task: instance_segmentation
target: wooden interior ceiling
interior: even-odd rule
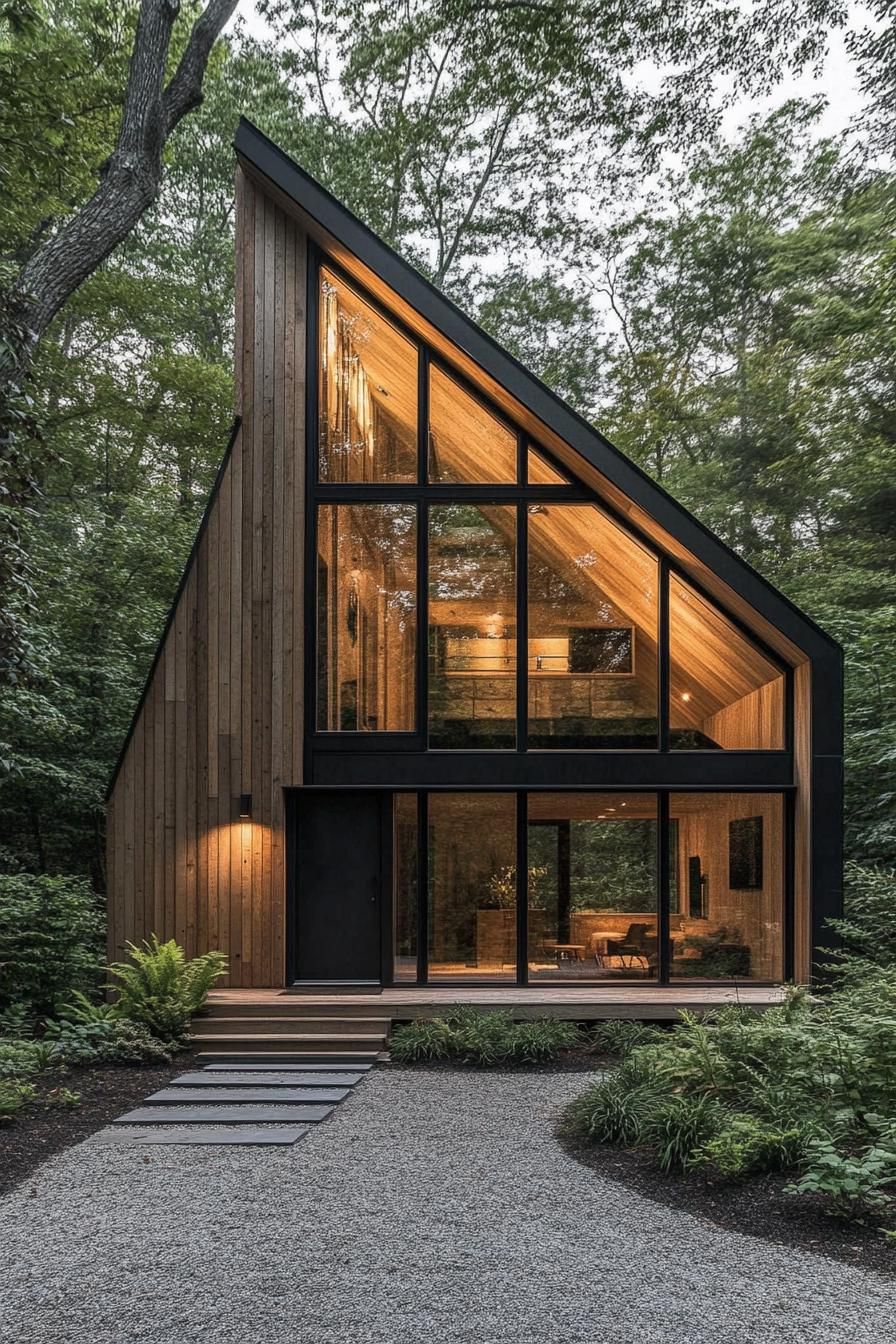
[[[562,475],[552,467],[550,463],[540,454],[530,447],[527,453],[527,479],[529,484],[541,484],[564,485],[570,484],[569,478]]]
[[[428,471],[430,481],[473,483],[515,483],[517,478],[517,436],[437,366],[430,366],[430,440]]]
[[[670,687],[673,726],[704,721],[721,709],[735,703],[767,683],[780,677],[780,671],[717,609],[674,575],[670,579]]]
[[[350,341],[367,377],[370,394],[385,415],[416,440],[417,416],[417,352],[413,344],[409,341],[337,276],[323,268],[323,280],[336,291],[340,314],[351,324]]]

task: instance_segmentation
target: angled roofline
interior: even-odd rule
[[[517,360],[294,161],[253,123],[242,117],[234,137],[235,153],[283,194],[383,282],[489,376],[580,455],[733,590],[810,657],[841,652],[839,643],[618,449],[610,441]]]
[[[148,695],[181,599],[198,554],[201,543],[206,531],[213,506],[217,497],[241,427],[242,417],[234,416],[224,454],[218,469],[177,588],[170,605],[139,697],[108,783],[104,801],[109,804],[129,746]]]

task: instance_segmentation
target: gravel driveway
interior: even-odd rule
[[[723,1231],[601,1179],[561,1151],[550,1134],[557,1108],[584,1087],[584,1075],[388,1071],[374,1072],[327,1122],[292,1149],[128,1148],[87,1141],[51,1161],[0,1205],[3,1282],[0,1286],[0,1340],[26,1344],[128,1344],[140,1340],[158,1344],[434,1344],[556,1344],[816,1344],[896,1341],[893,1287],[887,1281],[837,1263]]]

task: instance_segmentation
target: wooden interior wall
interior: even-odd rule
[[[673,936],[694,934],[705,935],[723,927],[728,931],[730,941],[741,942],[750,948],[752,979],[777,980],[783,976],[784,883],[784,804],[779,795],[728,794],[720,796],[706,795],[702,806],[699,794],[686,796],[689,806],[682,808],[682,795],[673,795],[670,805],[671,815],[679,817],[679,890],[682,895],[682,916],[672,916]],[[763,868],[761,889],[736,891],[729,886],[729,823],[733,820],[759,816],[763,818]],[[701,870],[707,877],[707,908],[705,920],[693,920],[683,913],[687,898],[689,856],[700,856]]]
[[[303,551],[306,239],[298,224],[239,171],[237,181],[236,254],[236,411],[243,421],[210,505],[110,798],[108,828],[109,954],[120,957],[126,940],[139,941],[153,933],[178,940],[191,955],[217,946],[230,958],[229,984],[258,987],[282,985],[285,971],[285,863],[283,787],[301,783],[303,704]],[[252,794],[252,819],[239,819],[240,794]]]

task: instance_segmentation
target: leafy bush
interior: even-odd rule
[[[101,951],[104,934],[104,919],[100,902],[85,879],[26,874],[0,875],[0,1009],[19,1004],[30,1015],[52,1015],[63,1000],[74,990],[89,991],[97,986],[102,968]]]
[[[789,1188],[792,1193],[820,1195],[835,1215],[848,1219],[861,1219],[866,1212],[886,1213],[894,1203],[891,1189],[896,1183],[896,1126],[891,1126],[888,1133],[854,1154],[841,1152],[831,1138],[816,1138],[809,1143],[806,1164],[801,1179]]]
[[[108,969],[117,982],[118,998],[117,1007],[121,1015],[146,1026],[153,1036],[168,1042],[181,1041],[186,1035],[191,1019],[203,1005],[215,981],[227,972],[227,960],[223,953],[213,951],[190,960],[174,940],[161,944],[154,934],[151,941],[139,947],[127,943],[129,962],[115,964]]]
[[[859,866],[849,862],[845,865],[844,918],[829,921],[842,945],[832,960],[839,973],[862,977],[873,967],[893,968],[896,964],[896,873],[892,869]]]
[[[727,1180],[737,1180],[759,1172],[789,1169],[796,1164],[805,1150],[809,1131],[805,1125],[795,1125],[785,1129],[746,1113],[723,1113],[717,1129],[712,1135],[704,1139],[691,1154],[689,1165],[702,1168],[712,1174]]]
[[[458,1007],[444,1017],[417,1021],[397,1027],[392,1037],[390,1048],[393,1060],[402,1064],[447,1059],[484,1066],[503,1064],[529,1064],[547,1062],[582,1043],[581,1031],[574,1023],[550,1019],[515,1022],[508,1012],[480,1012],[470,1008]]]
[[[684,1012],[676,1028],[643,1044],[631,1045],[632,1037],[620,1032],[620,1044],[630,1052],[616,1070],[594,1085],[568,1109],[566,1126],[584,1141],[644,1148],[663,1169],[696,1170],[730,1180],[769,1170],[791,1171],[800,1178],[792,1189],[824,1196],[833,1212],[853,1216],[885,1207],[896,1176],[896,970],[865,965],[860,974],[852,967],[835,990],[819,1001],[802,990],[792,990],[782,1004],[762,1013],[731,1006],[699,1019]]]
[[[655,1043],[662,1040],[667,1033],[661,1028],[643,1022],[624,1019],[609,1019],[595,1025],[591,1032],[591,1048],[594,1053],[622,1057],[626,1057],[638,1046]]]
[[[44,1041],[52,1043],[55,1053],[53,1063],[83,1065],[109,1063],[168,1063],[181,1042],[162,1042],[152,1035],[146,1026],[123,1017],[104,1017],[89,1021],[74,1022],[65,1020],[46,1024]]]
[[[0,1124],[10,1119],[33,1099],[35,1094],[35,1088],[32,1084],[5,1079],[0,1081]]]
[[[58,1061],[58,1049],[49,1043],[35,1041],[14,1039],[0,1039],[0,1080],[26,1080]]]

